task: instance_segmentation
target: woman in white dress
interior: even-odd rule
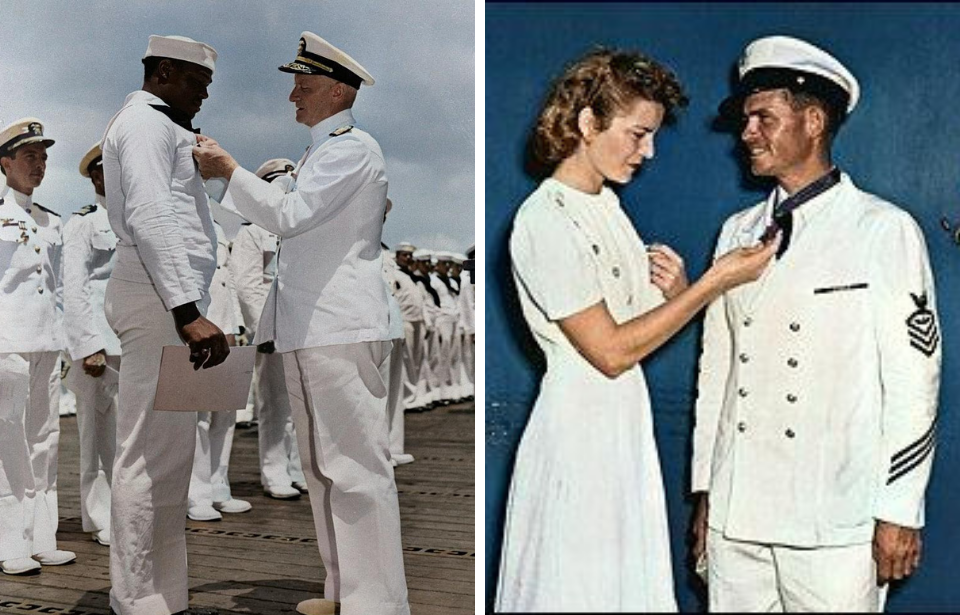
[[[498,612],[587,612],[676,611],[665,502],[646,383],[638,362],[666,341],[717,296],[729,288],[757,278],[776,250],[773,244],[739,249],[719,258],[698,282],[688,284],[681,259],[667,245],[645,247],[607,183],[627,184],[644,160],[654,157],[654,138],[663,120],[687,101],[673,73],[641,54],[600,49],[577,61],[555,82],[538,120],[532,148],[536,157],[554,171],[525,201],[515,217],[510,247],[523,315],[548,361],[546,374],[518,451],[508,505],[497,600]]]

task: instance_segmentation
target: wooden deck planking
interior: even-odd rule
[[[309,500],[279,501],[264,497],[259,481],[256,429],[236,431],[230,471],[233,496],[252,501],[252,512],[225,516],[223,522],[186,522],[192,607],[218,608],[221,614],[279,615],[293,613],[298,601],[322,595],[324,573],[318,554]],[[474,412],[472,403],[406,416],[406,446],[418,461],[395,469],[400,503],[405,570],[413,615],[463,615],[474,612],[475,560]],[[109,615],[109,550],[93,542],[82,530],[79,509],[79,484],[76,418],[61,419],[59,494],[61,520],[57,546],[78,552],[78,563],[60,567],[44,567],[41,574],[29,576],[0,575],[0,613],[39,613],[61,615]]]

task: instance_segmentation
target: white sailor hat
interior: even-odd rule
[[[464,255],[460,254],[451,254],[451,259],[455,264],[462,265],[464,261],[466,258]]]
[[[169,36],[150,35],[146,52],[143,59],[150,57],[158,57],[176,59],[196,64],[208,68],[212,73],[215,69],[215,64],[217,57],[217,52],[209,45],[186,37],[173,35]]]
[[[281,71],[291,73],[323,75],[344,83],[358,89],[362,83],[371,87],[375,82],[372,76],[353,58],[314,33],[307,31],[301,34],[297,55],[294,61],[279,67]]]
[[[12,151],[21,146],[32,143],[43,143],[46,147],[50,147],[56,142],[52,139],[44,137],[42,123],[36,118],[28,117],[14,121],[0,131],[0,155],[9,155]]]
[[[270,159],[265,162],[255,171],[255,175],[265,181],[270,182],[280,176],[293,171],[296,165],[292,160],[281,158],[276,159]]]
[[[449,252],[443,251],[438,251],[435,255],[438,262],[453,262],[453,254]]]
[[[754,41],[745,48],[738,65],[739,81],[733,94],[721,103],[720,110],[721,114],[728,117],[740,117],[743,100],[751,94],[762,91],[783,88],[791,91],[810,94],[835,107],[841,117],[853,111],[859,99],[860,89],[856,79],[848,69],[829,53],[803,40],[786,36],[768,36]]]
[[[401,241],[396,247],[396,252],[407,252],[414,253],[417,249],[413,244],[408,241]]]
[[[432,256],[432,252],[426,249],[417,249],[413,255],[413,259],[417,261],[430,261]]]
[[[83,157],[79,164],[79,169],[81,176],[89,178],[90,176],[89,170],[96,166],[102,166],[102,157],[101,142],[98,142],[91,147]]]

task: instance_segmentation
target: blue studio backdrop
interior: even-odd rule
[[[919,571],[907,582],[895,587],[887,606],[890,611],[946,611],[960,607],[956,562],[960,541],[960,458],[957,369],[960,316],[960,247],[941,226],[942,217],[955,224],[960,215],[960,5],[907,4],[529,4],[495,3],[486,5],[486,600],[489,609],[495,594],[505,503],[516,447],[537,390],[543,360],[523,322],[510,276],[508,241],[512,216],[536,183],[524,170],[525,141],[551,80],[570,62],[597,44],[638,49],[671,67],[683,82],[692,101],[674,126],[663,128],[657,137],[656,156],[619,195],[645,242],[666,242],[684,255],[691,279],[699,276],[708,263],[719,228],[728,215],[763,198],[763,190],[744,176],[732,136],[712,128],[718,102],[728,94],[734,63],[747,43],[763,35],[782,34],[801,37],[831,52],[849,67],[862,84],[861,103],[841,130],[834,148],[835,161],[862,187],[904,207],[924,229],[936,279],[944,348],[943,377],[934,469],[928,494],[924,557]],[[686,538],[692,503],[687,499],[691,429],[700,328],[696,321],[644,363],[650,386],[669,509],[677,595],[682,611],[703,609],[703,597],[688,567]],[[770,515],[788,515],[790,510],[771,510]]]

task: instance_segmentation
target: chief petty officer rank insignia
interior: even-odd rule
[[[919,295],[909,293],[917,309],[909,317],[906,321],[911,345],[925,355],[929,357],[936,351],[939,340],[939,334],[933,312],[927,308],[928,299],[926,292]]]

